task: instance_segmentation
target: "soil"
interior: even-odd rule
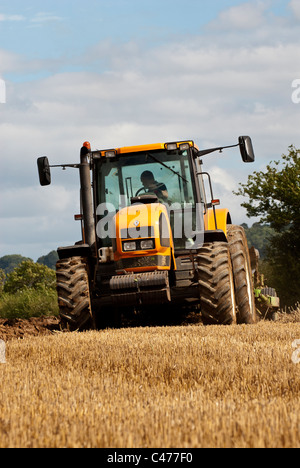
[[[0,319],[0,339],[6,342],[12,339],[22,339],[30,336],[51,335],[56,331],[60,331],[60,318],[53,316],[43,316],[41,317],[34,317],[27,319],[22,319],[18,318],[14,319]]]
[[[0,339],[6,342],[13,339],[21,339],[33,336],[50,335],[58,331],[67,332],[66,328],[61,326],[60,318],[56,316],[43,316],[39,317],[32,317],[28,319],[14,318],[15,319],[0,318]],[[190,313],[183,319],[182,315],[176,318],[176,315],[172,315],[169,323],[164,316],[163,322],[152,317],[134,318],[124,318],[119,322],[119,327],[132,327],[144,325],[145,326],[179,325],[199,324],[199,314],[193,315],[195,314]]]

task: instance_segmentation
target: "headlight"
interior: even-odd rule
[[[154,249],[154,241],[153,239],[149,239],[147,240],[142,240],[140,244],[141,248],[141,250],[145,250]]]
[[[166,143],[165,146],[168,152],[169,151],[173,151],[177,150],[177,143],[175,142],[173,143]]]
[[[117,153],[117,152],[114,148],[113,150],[109,150],[105,151],[105,157],[108,158],[112,158],[116,157]]]
[[[133,251],[137,249],[137,247],[136,242],[132,241],[128,242],[124,242],[123,245],[123,250],[126,251]]]
[[[184,151],[189,149],[190,145],[189,147],[189,143],[182,143],[178,145],[180,146],[179,147],[180,151]]]

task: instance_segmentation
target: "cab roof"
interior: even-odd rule
[[[153,144],[133,146],[132,146],[117,148],[117,153],[120,154],[130,153],[137,152],[150,151],[159,150],[163,150],[167,148],[167,145],[171,144],[169,143],[155,143]],[[174,144],[176,143],[178,149],[180,145],[184,143],[188,143],[190,147],[194,147],[195,146],[193,141],[177,141],[179,142],[174,142]]]

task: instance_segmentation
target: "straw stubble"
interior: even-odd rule
[[[300,447],[300,365],[292,361],[292,343],[300,337],[300,323],[262,322],[252,326],[226,326],[147,327],[73,333],[58,333],[53,336],[33,337],[7,343],[6,364],[0,364],[0,447],[104,447],[127,448],[152,447],[163,448],[224,447]]]

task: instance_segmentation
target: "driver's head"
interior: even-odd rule
[[[146,187],[148,187],[155,182],[154,176],[152,172],[150,171],[144,171],[141,175],[141,180],[142,184]]]

